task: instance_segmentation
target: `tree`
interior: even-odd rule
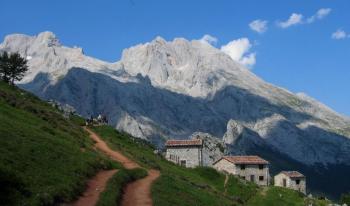
[[[28,70],[27,61],[26,59],[21,57],[19,53],[13,53],[9,54],[5,51],[4,53],[0,55],[0,76],[2,80],[8,83],[14,84],[15,81],[19,81],[23,78],[26,71]]]
[[[0,56],[0,76],[1,80],[6,81],[4,82],[9,82],[10,78],[9,80],[9,72],[8,65],[9,59],[8,54],[9,53],[5,52],[1,55]]]
[[[346,194],[342,194],[341,197],[341,203],[344,204],[350,205],[350,193]]]

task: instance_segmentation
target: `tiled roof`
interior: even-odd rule
[[[280,172],[282,173],[289,177],[293,178],[302,177],[306,177],[304,175],[297,171],[284,171]]]
[[[169,147],[174,146],[202,146],[203,143],[201,139],[195,139],[191,140],[169,140],[164,144]]]
[[[221,158],[226,160],[235,164],[269,164],[269,162],[265,160],[258,156],[225,156]]]

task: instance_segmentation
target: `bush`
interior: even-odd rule
[[[350,193],[346,193],[348,194],[342,194],[341,197],[341,203],[344,204],[350,205]]]

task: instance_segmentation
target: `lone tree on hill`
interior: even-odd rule
[[[27,61],[26,59],[21,57],[19,53],[14,53],[8,54],[7,52],[3,52],[0,56],[0,78],[4,81],[13,85],[14,81],[18,81],[20,80],[24,77],[24,73],[28,70]]]

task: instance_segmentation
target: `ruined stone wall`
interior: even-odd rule
[[[306,179],[305,177],[299,178],[291,178],[286,175],[282,173],[280,173],[274,177],[274,184],[275,186],[284,187],[283,184],[283,179],[286,179],[286,188],[288,188],[296,190],[301,192],[305,194],[306,194]],[[296,180],[298,180],[300,181],[298,185],[296,182]]]

